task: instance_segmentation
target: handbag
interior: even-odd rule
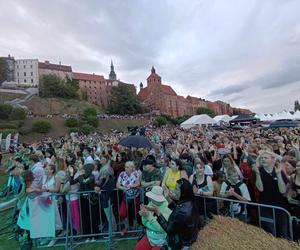
[[[133,188],[126,190],[124,193],[125,198],[126,202],[130,202],[134,200],[135,198],[139,197],[140,193],[140,189],[136,188]]]

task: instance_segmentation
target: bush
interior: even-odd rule
[[[80,129],[77,127],[71,127],[73,128],[69,128],[69,133],[76,133],[80,132]]]
[[[32,129],[28,127],[22,127],[18,130],[21,135],[27,135],[31,133],[32,131]]]
[[[97,116],[97,112],[95,108],[91,107],[84,109],[83,113],[84,117],[95,116]]]
[[[87,135],[95,131],[95,128],[92,126],[88,124],[83,124],[80,129],[80,133],[81,132],[86,135]]]
[[[22,120],[18,120],[16,121],[10,121],[4,122],[0,122],[0,129],[7,128],[16,129],[20,127],[24,124],[24,121]]]
[[[11,105],[3,103],[0,103],[0,119],[8,119],[12,111],[13,107]]]
[[[13,108],[10,114],[9,119],[12,120],[25,120],[26,116],[26,113],[24,109],[19,107],[15,107],[17,108]]]
[[[45,133],[49,132],[50,128],[51,130],[51,125],[48,121],[42,120],[34,122],[33,126],[33,130],[36,132],[41,133]]]
[[[3,129],[2,131],[1,129],[2,137],[4,140],[6,138],[8,134],[11,134],[13,136],[16,132],[16,130],[14,129]]]
[[[156,127],[160,127],[167,124],[167,120],[166,117],[162,116],[160,116],[156,118],[154,122],[154,124]]]
[[[69,118],[65,121],[65,125],[70,128],[73,128],[78,126],[78,120],[74,118]]]
[[[83,122],[87,123],[89,125],[94,126],[92,127],[97,128],[99,123],[98,118],[95,116],[87,116],[89,117],[84,117],[83,120]]]

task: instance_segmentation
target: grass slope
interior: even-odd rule
[[[0,92],[0,102],[10,101],[15,99],[18,98],[20,99],[26,96],[23,94],[10,93]]]
[[[45,115],[58,113],[65,114],[77,114],[82,113],[84,109],[89,107],[93,107],[99,112],[97,113],[102,113],[103,111],[100,107],[92,104],[86,101],[73,99],[55,98],[41,98],[37,96],[35,96],[29,101],[24,103],[24,105],[28,107],[28,109],[34,113],[34,114],[43,116]]]

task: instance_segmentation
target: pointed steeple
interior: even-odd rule
[[[112,80],[116,80],[117,78],[116,74],[114,70],[114,67],[112,59],[111,62],[111,67],[110,65],[111,70],[109,75],[109,79]]]
[[[156,73],[155,70],[154,66],[152,66],[151,73],[154,74]]]

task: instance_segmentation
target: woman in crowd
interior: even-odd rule
[[[163,245],[164,247],[167,243],[166,239],[167,235],[158,222],[153,214],[153,212],[149,211],[153,204],[155,205],[159,211],[159,212],[167,221],[172,211],[168,207],[168,203],[163,194],[163,189],[159,186],[153,186],[151,190],[145,194],[149,200],[148,206],[142,205],[140,207],[140,211],[139,213],[142,218],[142,223],[146,229],[146,233],[137,243],[134,250],[160,250]]]
[[[118,178],[116,186],[119,189],[123,191],[122,199],[120,204],[119,213],[120,221],[125,223],[125,228],[122,230],[125,232],[128,226],[128,221],[124,221],[127,217],[127,211],[129,211],[128,217],[131,221],[137,219],[137,215],[139,203],[140,190],[139,189],[141,182],[141,177],[139,172],[135,168],[134,162],[128,161],[125,165],[125,171],[121,172]]]
[[[56,167],[54,164],[50,164],[45,168],[46,178],[46,179],[43,185],[43,192],[56,193],[58,193],[60,190],[61,179],[59,177],[55,175],[56,173]],[[57,198],[59,198],[54,196],[51,198],[53,198],[55,206],[55,227],[56,231],[59,231],[63,229],[62,224],[61,218],[59,212],[57,204]]]
[[[227,171],[228,178],[223,183],[221,187],[220,194],[222,197],[234,200],[247,201],[251,201],[251,200],[247,186],[240,180],[237,172],[235,168],[229,168]],[[247,215],[245,207],[242,204],[225,201],[225,208],[227,208],[229,213],[232,214],[240,219],[245,222],[247,222],[247,218],[246,215]]]
[[[296,169],[294,174],[291,176],[290,181],[291,179],[291,184],[290,188],[288,192],[288,200],[290,204],[291,209],[291,213],[292,215],[298,217],[296,218],[300,218],[300,161],[298,161],[296,165]],[[293,227],[294,239],[295,240],[299,240],[300,238],[300,226],[298,223],[294,223]]]
[[[227,172],[229,168],[233,168],[236,169],[237,172],[240,180],[244,179],[243,178],[243,176],[240,169],[239,168],[235,163],[231,156],[228,154],[227,154],[222,157],[222,165],[221,172],[222,170],[225,174],[227,178],[228,176]]]
[[[166,172],[164,178],[162,182],[162,186],[164,190],[165,194],[167,197],[169,192],[174,190],[176,186],[177,182],[180,178],[184,178],[188,180],[188,177],[186,173],[183,169],[181,161],[178,159],[171,159],[169,164],[169,168]]]
[[[91,193],[84,193],[80,195],[80,208],[81,212],[82,228],[83,234],[97,233],[98,231],[99,211],[90,204],[92,198]],[[69,167],[70,179],[70,185],[75,185],[73,184],[79,183],[79,192],[85,192],[94,190],[94,177],[92,173],[94,166],[93,164],[88,164],[83,166],[83,169],[80,174],[76,179],[75,174],[74,168]]]
[[[193,191],[195,195],[199,195],[201,196],[196,198],[196,199],[199,210],[199,214],[202,222],[203,220],[204,222],[204,216],[208,215],[209,211],[208,207],[211,207],[211,201],[208,200],[210,199],[206,199],[202,196],[212,196],[213,194],[213,185],[212,180],[210,176],[205,175],[205,167],[203,163],[198,159],[196,159],[195,162],[194,173],[190,176],[189,180],[193,187]]]
[[[286,185],[288,181],[284,173],[281,168],[281,165],[277,159],[275,153],[265,150],[260,152],[257,162],[253,169],[256,179],[256,186],[260,193],[260,198],[259,202],[263,204],[274,206],[278,206],[284,208],[288,208],[287,200],[285,196],[286,192]],[[276,236],[279,237],[287,238],[288,234],[288,223],[286,215],[281,211],[277,210],[275,211],[276,227]],[[273,213],[272,209],[266,208],[261,208],[261,216],[273,219]],[[261,223],[263,228],[267,231],[275,235],[274,227],[271,223],[263,221]]]
[[[114,216],[112,206],[113,192],[116,184],[115,181],[113,169],[109,166],[107,165],[103,167],[102,167],[100,171],[100,174],[101,178],[98,185],[97,183],[95,186],[95,192],[100,194],[100,200],[101,208],[103,208],[108,223],[108,227],[112,227],[115,232],[117,229],[116,221]]]
[[[153,205],[150,209],[157,217],[157,221],[165,231],[168,236],[168,247],[174,250],[188,249],[197,239],[198,227],[198,215],[197,210],[194,199],[193,189],[191,184],[184,178],[180,178],[177,182],[172,198],[174,201],[170,203],[169,207],[172,211],[168,220],[163,216],[157,206]]]

